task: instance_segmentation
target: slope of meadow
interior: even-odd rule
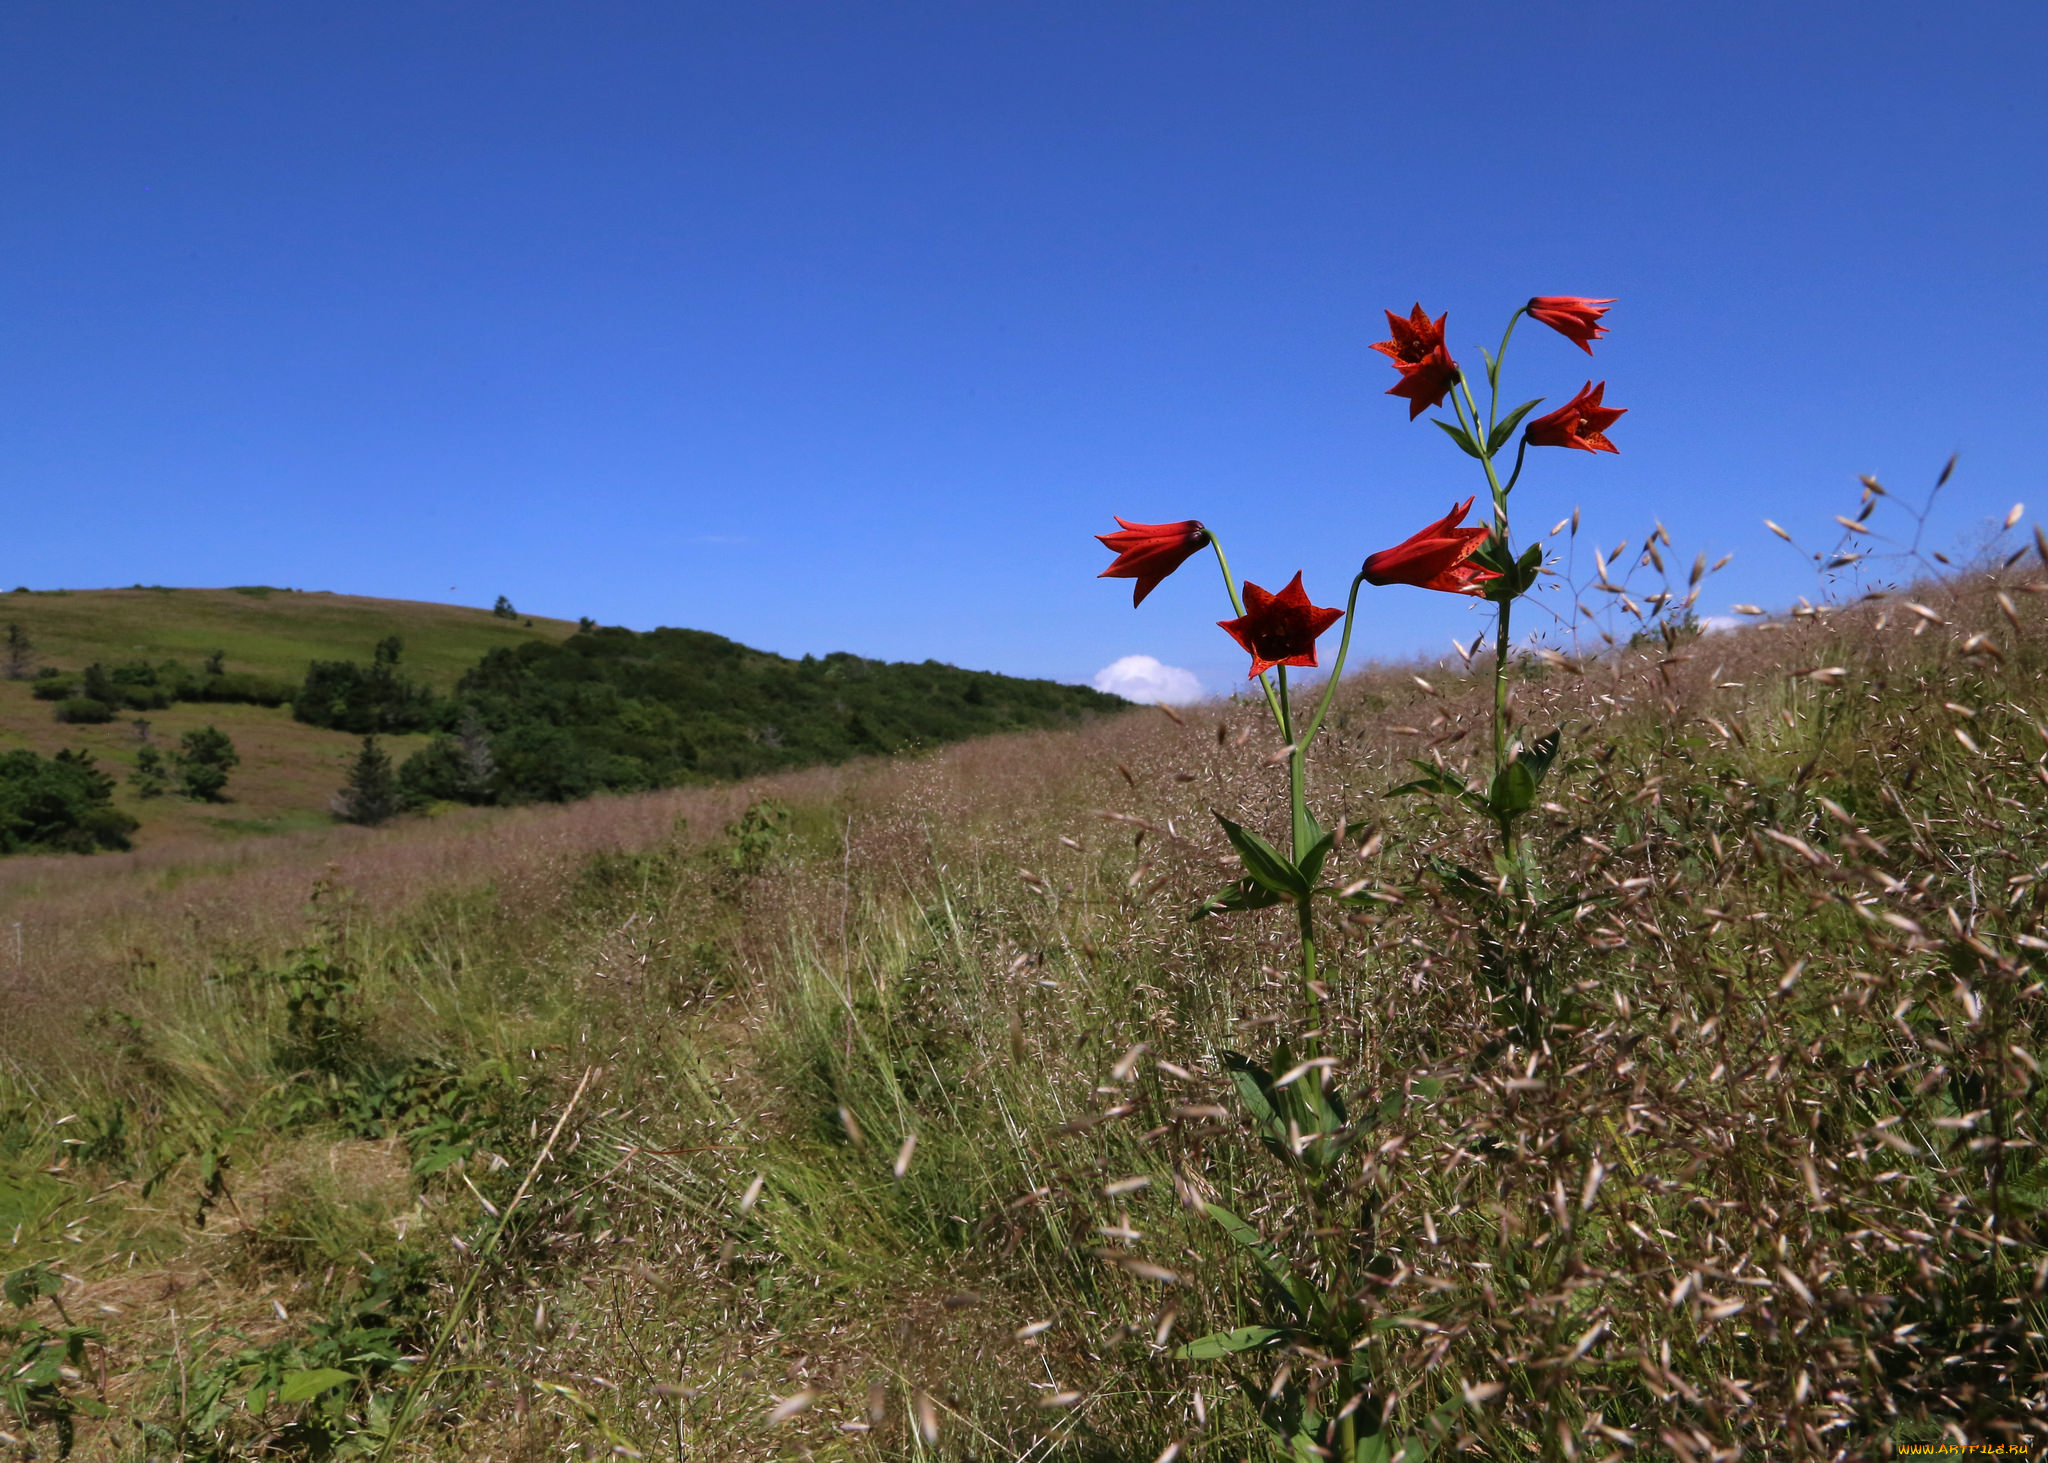
[[[1190,924],[1186,911],[1234,870],[1212,810],[1277,834],[1286,796],[1269,729],[1242,703],[1169,718],[1157,711],[741,785],[297,835],[196,862],[163,850],[1,870],[0,1023],[0,1268],[15,1275],[16,1390],[0,1385],[0,1429],[103,1458],[250,1456],[1121,1459],[1269,1457],[1256,1409],[1280,1369],[1323,1386],[1334,1359],[1303,1352],[1180,1360],[1175,1344],[1270,1314],[1262,1264],[1189,1206],[1220,1194],[1296,1265],[1313,1265],[1295,1187],[1255,1147],[1220,1062],[1295,1021],[1285,927],[1276,910]],[[2048,632],[2043,598],[2013,579],[1895,599],[1516,675],[1521,722],[1566,728],[1568,755],[1531,834],[1566,918],[1531,930],[1561,990],[1538,1033],[1497,1014],[1479,977],[1492,935],[1452,866],[1484,863],[1485,836],[1453,807],[1381,796],[1414,756],[1462,767],[1488,716],[1486,664],[1354,677],[1315,753],[1321,819],[1370,822],[1336,857],[1384,906],[1327,933],[1326,1079],[1371,1128],[1351,1170],[1355,1241],[1385,1258],[1368,1299],[1378,1408],[1420,1449],[1484,1458],[1870,1458],[1941,1440],[2008,1443],[2047,1424],[2042,1086]]]
[[[175,659],[194,665],[216,651],[224,651],[226,668],[298,680],[311,659],[366,660],[377,641],[393,634],[403,638],[407,674],[445,692],[489,651],[537,640],[559,642],[577,631],[574,622],[527,616],[507,619],[478,608],[256,586],[210,588],[135,587],[128,589],[18,591],[0,595],[0,623],[20,623],[34,642],[41,662],[75,669],[92,660]]]
[[[446,692],[489,651],[534,641],[559,642],[576,632],[575,623],[528,617],[511,620],[459,606],[248,586],[235,589],[144,588],[0,593],[0,624],[20,624],[33,644],[37,664],[77,672],[90,663],[175,660],[193,668],[222,651],[225,669],[298,681],[313,659],[368,661],[376,642],[393,634],[403,639],[406,674]],[[140,820],[137,847],[193,849],[250,834],[325,827],[333,821],[327,807],[360,743],[357,737],[296,722],[289,710],[240,704],[182,703],[145,714],[153,742],[173,748],[185,733],[211,724],[231,736],[241,758],[224,804],[194,803],[175,798],[140,799],[123,784],[115,802]],[[114,776],[124,778],[142,744],[129,715],[101,725],[67,725],[53,720],[51,704],[34,698],[28,681],[0,680],[0,748],[25,747],[46,756],[64,748],[83,748]],[[428,738],[393,737],[391,750],[401,759]]]
[[[69,674],[49,682],[59,700],[84,688],[80,673],[93,664],[118,677],[124,665],[159,675],[167,659],[184,670],[164,679],[197,698],[242,679],[238,696],[293,706],[196,699],[138,713],[161,695],[99,694],[124,710],[102,724],[61,722],[32,679],[0,680],[0,751],[81,749],[121,782],[147,746],[175,749],[184,734],[211,725],[230,737],[241,758],[222,801],[145,800],[123,782],[117,805],[139,819],[142,847],[218,844],[242,834],[316,830],[332,823],[330,806],[366,731],[377,731],[396,765],[432,743],[435,752],[405,775],[414,806],[445,814],[452,806],[546,801],[721,780],[930,746],[995,732],[1071,724],[1128,707],[1123,699],[1083,687],[943,665],[879,662],[844,653],[790,659],[702,631],[664,628],[646,632],[507,617],[456,607],[263,589],[15,592],[0,598],[0,622],[27,635],[36,665]],[[401,659],[378,680],[358,673],[388,636],[402,643]],[[432,741],[467,725],[489,755],[478,775],[455,740]],[[198,669],[217,653],[226,681],[209,681]],[[329,662],[318,681],[307,680],[309,662]]]

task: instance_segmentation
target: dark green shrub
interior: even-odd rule
[[[211,673],[186,683],[181,692],[180,699],[200,702],[249,704],[272,708],[282,706],[293,700],[299,688],[295,683],[250,672]]]
[[[81,695],[70,697],[60,702],[53,715],[58,722],[74,724],[105,724],[115,719],[115,708],[104,701],[90,696]]]
[[[454,735],[437,735],[432,742],[409,758],[398,772],[402,799],[409,806],[418,807],[439,800],[483,805],[495,800],[498,780],[496,761],[490,739],[473,710],[465,712]]]
[[[111,805],[114,780],[98,770],[88,753],[67,750],[47,759],[25,749],[0,754],[0,854],[37,850],[88,853],[103,849],[127,849],[128,835],[138,826],[134,818]]]
[[[1126,709],[1128,702],[1087,688],[964,670],[935,662],[896,665],[842,654],[793,660],[752,649],[714,634],[671,628],[642,633],[615,627],[592,627],[558,645],[537,641],[492,652],[461,681],[460,693],[490,733],[499,801],[553,800],[727,778],[923,748],[994,732],[1074,724],[1092,714]]]
[[[139,796],[146,799],[160,796],[169,788],[170,774],[163,757],[157,748],[145,745],[137,753],[136,766],[127,779]]]
[[[52,667],[45,667],[38,673],[31,686],[32,694],[39,700],[61,701],[73,695],[78,687],[76,678],[65,674]]]
[[[183,735],[175,761],[180,789],[187,798],[204,801],[220,801],[231,768],[239,764],[239,756],[227,735],[210,726]]]
[[[429,687],[409,681],[397,670],[403,643],[396,637],[388,637],[376,645],[374,662],[368,667],[349,661],[312,661],[304,681],[293,697],[294,718],[309,724],[364,735],[421,731],[445,725],[447,713]]]

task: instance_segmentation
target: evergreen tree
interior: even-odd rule
[[[7,628],[4,656],[4,661],[0,661],[0,671],[9,681],[26,679],[32,674],[34,667],[33,646],[25,630],[18,623],[10,623]]]
[[[90,853],[102,848],[125,849],[137,823],[133,817],[111,805],[114,780],[98,770],[90,754],[79,750],[63,751],[48,759],[26,750],[0,752],[0,854],[37,850]]]
[[[390,759],[374,736],[365,736],[357,757],[351,766],[346,783],[333,802],[334,812],[344,820],[366,826],[376,826],[394,815],[400,808],[399,784]]]
[[[496,600],[492,612],[495,617],[503,619],[517,619],[517,613],[512,603],[507,596],[499,595]]]
[[[175,760],[180,789],[185,797],[203,801],[219,801],[227,781],[229,771],[239,763],[239,756],[227,735],[210,725],[183,735]]]
[[[139,797],[147,799],[162,795],[169,787],[169,773],[162,755],[156,747],[147,744],[138,751],[135,767],[127,779]]]

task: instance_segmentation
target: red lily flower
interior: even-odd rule
[[[1390,311],[1385,312],[1391,335],[1388,341],[1373,344],[1370,348],[1388,356],[1398,369],[1405,370],[1423,362],[1434,352],[1444,348],[1447,314],[1432,322],[1418,302],[1406,320]]]
[[[1444,330],[1447,314],[1432,322],[1418,302],[1407,319],[1386,310],[1391,339],[1371,345],[1371,349],[1388,356],[1403,379],[1386,393],[1410,400],[1410,420],[1414,420],[1422,411],[1440,405],[1460,374],[1445,345]]]
[[[1618,454],[1618,450],[1603,433],[1628,409],[1609,409],[1602,405],[1605,381],[1596,386],[1590,381],[1564,406],[1530,423],[1525,434],[1528,445],[1566,447],[1595,452],[1603,451]]]
[[[1608,330],[1600,321],[1614,300],[1560,296],[1556,297],[1533,297],[1525,308],[1530,317],[1549,326],[1579,345],[1588,355],[1592,354],[1590,342],[1603,336]]]
[[[1363,568],[1367,582],[1375,585],[1402,584],[1446,592],[1483,595],[1486,582],[1499,577],[1498,572],[1468,562],[1489,537],[1491,530],[1485,526],[1459,527],[1474,501],[1470,496],[1439,521],[1428,526],[1396,546],[1374,553],[1365,560]]]
[[[1120,532],[1096,537],[1119,556],[1099,577],[1116,577],[1136,579],[1133,602],[1135,608],[1166,577],[1176,570],[1186,559],[1207,546],[1211,540],[1202,522],[1191,520],[1165,524],[1132,523],[1117,517]]]
[[[1317,666],[1316,639],[1345,613],[1341,610],[1312,606],[1302,583],[1300,571],[1277,596],[1248,581],[1244,584],[1245,615],[1218,624],[1254,658],[1248,678],[1255,678],[1268,668],[1278,665]]]

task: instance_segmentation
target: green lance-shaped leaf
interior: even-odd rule
[[[1467,454],[1477,460],[1485,457],[1471,436],[1462,428],[1440,419],[1432,419],[1433,423],[1438,426]]]
[[[1223,1064],[1242,1101],[1257,1123],[1270,1127],[1284,1126],[1271,1097],[1272,1073],[1238,1053],[1225,1050],[1221,1055]]]
[[[1190,923],[1218,914],[1241,912],[1271,907],[1281,902],[1281,896],[1263,887],[1248,877],[1231,884],[1201,901],[1189,915]]]
[[[353,1374],[333,1368],[315,1368],[292,1372],[285,1377],[278,1394],[280,1402],[287,1405],[303,1402],[356,1379]]]
[[[1281,1343],[1289,1333],[1284,1329],[1265,1326],[1247,1326],[1228,1331],[1213,1333],[1182,1345],[1173,1353],[1178,1359],[1209,1360],[1228,1355],[1266,1348]]]
[[[1205,1202],[1201,1208],[1223,1229],[1227,1236],[1251,1254],[1260,1268],[1281,1290],[1305,1321],[1318,1313],[1320,1296],[1310,1283],[1295,1274],[1282,1256],[1253,1227],[1230,1211],[1210,1202]]]
[[[1457,796],[1464,796],[1470,791],[1465,782],[1447,769],[1428,763],[1411,759],[1411,766],[1416,767],[1421,775],[1410,781],[1388,789],[1384,796],[1393,797],[1421,793]]]
[[[1543,549],[1540,543],[1529,546],[1519,558],[1513,558],[1504,543],[1496,537],[1490,537],[1473,556],[1472,561],[1493,571],[1501,577],[1488,581],[1483,588],[1484,597],[1496,603],[1511,600],[1527,592],[1541,572]]]
[[[1320,877],[1325,862],[1336,841],[1336,832],[1323,832],[1307,849],[1299,861],[1298,869],[1306,884],[1313,886]]]
[[[1218,814],[1217,819],[1239,855],[1248,875],[1259,884],[1291,902],[1309,897],[1310,884],[1293,864],[1257,834]]]
[[[1345,1125],[1345,1111],[1341,1096],[1333,1090],[1325,1091],[1320,1071],[1334,1064],[1327,1058],[1313,1058],[1282,1071],[1273,1081],[1270,1091],[1281,1118],[1294,1123],[1302,1133],[1315,1136],[1326,1135]]]
[[[1496,453],[1512,438],[1515,429],[1523,419],[1544,398],[1537,398],[1520,405],[1495,427],[1489,439],[1489,454]]]
[[[1395,1456],[1387,1430],[1381,1429],[1359,1438],[1354,1457],[1356,1463],[1394,1463]]]
[[[1562,728],[1558,728],[1540,738],[1532,745],[1524,748],[1517,754],[1516,761],[1528,767],[1535,782],[1540,785],[1548,773],[1560,749]]]
[[[1411,764],[1421,775],[1415,779],[1388,790],[1385,796],[1391,797],[1422,793],[1457,797],[1480,813],[1490,813],[1489,801],[1474,791],[1459,777],[1449,771],[1432,763],[1411,759]]]
[[[1331,837],[1323,829],[1304,802],[1295,806],[1292,813],[1291,827],[1292,847],[1306,859],[1305,851],[1311,850],[1318,844]],[[1309,875],[1305,881],[1313,886],[1315,876]]]

